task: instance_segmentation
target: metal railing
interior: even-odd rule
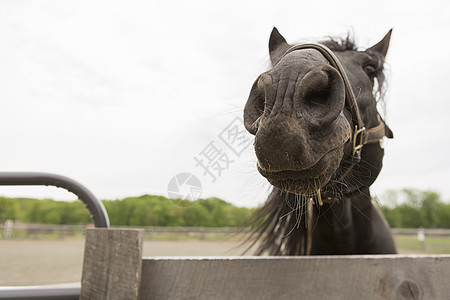
[[[0,172],[0,185],[7,186],[34,186],[38,185],[45,186],[53,186],[63,188],[77,195],[89,211],[92,219],[96,227],[101,227],[108,228],[110,224],[108,215],[104,206],[87,188],[78,182],[70,178],[56,174],[36,172]],[[81,285],[74,286],[34,286],[12,287],[0,287],[0,299],[5,299],[16,300],[20,299],[33,300],[41,299],[56,300],[73,300],[79,298]]]
[[[110,225],[108,215],[102,203],[84,186],[78,182],[70,178],[56,174],[36,172],[0,172],[0,185],[7,186],[34,186],[38,185],[43,186],[53,186],[63,188],[77,195],[84,204],[91,214],[91,217],[96,227],[109,227]]]

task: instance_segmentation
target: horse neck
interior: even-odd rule
[[[257,255],[265,253],[272,255],[349,254],[358,252],[359,243],[363,243],[364,236],[370,237],[371,224],[364,224],[372,222],[370,218],[372,206],[368,188],[362,189],[357,192],[347,196],[343,201],[328,203],[318,206],[308,199],[274,189],[266,202],[256,214],[253,221],[258,225],[253,233],[252,237],[259,241],[260,245],[257,251]]]
[[[338,202],[326,203],[321,207],[315,207],[313,222],[315,223],[312,235],[312,247],[311,254],[354,254],[358,253],[360,247],[360,243],[365,243],[364,239],[370,239],[372,236],[371,232],[372,228],[372,207],[370,194],[368,188],[363,188],[354,193],[348,195]]]

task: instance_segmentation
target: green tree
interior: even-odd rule
[[[0,197],[0,220],[13,219],[17,218],[16,217],[16,206],[14,202],[14,199],[4,198],[6,197]]]
[[[388,205],[380,207],[383,213],[391,227],[404,228],[416,228],[420,227],[427,228],[450,228],[450,204],[442,202],[438,193],[431,191],[423,191],[412,189],[405,189],[398,191],[390,191],[387,193]]]

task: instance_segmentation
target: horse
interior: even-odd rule
[[[397,250],[389,226],[371,196],[369,189],[380,173],[384,151],[382,144],[383,137],[394,138],[391,129],[386,125],[377,108],[377,103],[383,100],[385,85],[384,64],[390,41],[392,29],[376,44],[364,50],[358,49],[351,38],[328,38],[320,42],[290,45],[274,26],[269,39],[269,51],[272,68],[258,76],[251,89],[244,110],[244,126],[254,137],[254,148],[257,160],[257,170],[273,187],[267,200],[251,219],[254,226],[251,237],[258,246],[255,254],[284,255],[339,255],[362,254],[396,254]]]

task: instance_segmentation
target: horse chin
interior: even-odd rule
[[[302,180],[284,179],[286,180],[275,180],[267,179],[271,184],[281,190],[288,193],[292,193],[298,195],[303,195],[307,196],[316,194],[318,189],[314,188],[319,184],[321,184],[320,177],[315,178],[309,178]]]
[[[258,163],[258,171],[274,186],[282,191],[299,195],[315,195],[319,189],[321,189],[327,185],[335,172],[337,171],[342,160],[344,146],[335,149],[327,153],[316,163],[314,165],[307,168],[293,170],[271,171],[263,169]]]

